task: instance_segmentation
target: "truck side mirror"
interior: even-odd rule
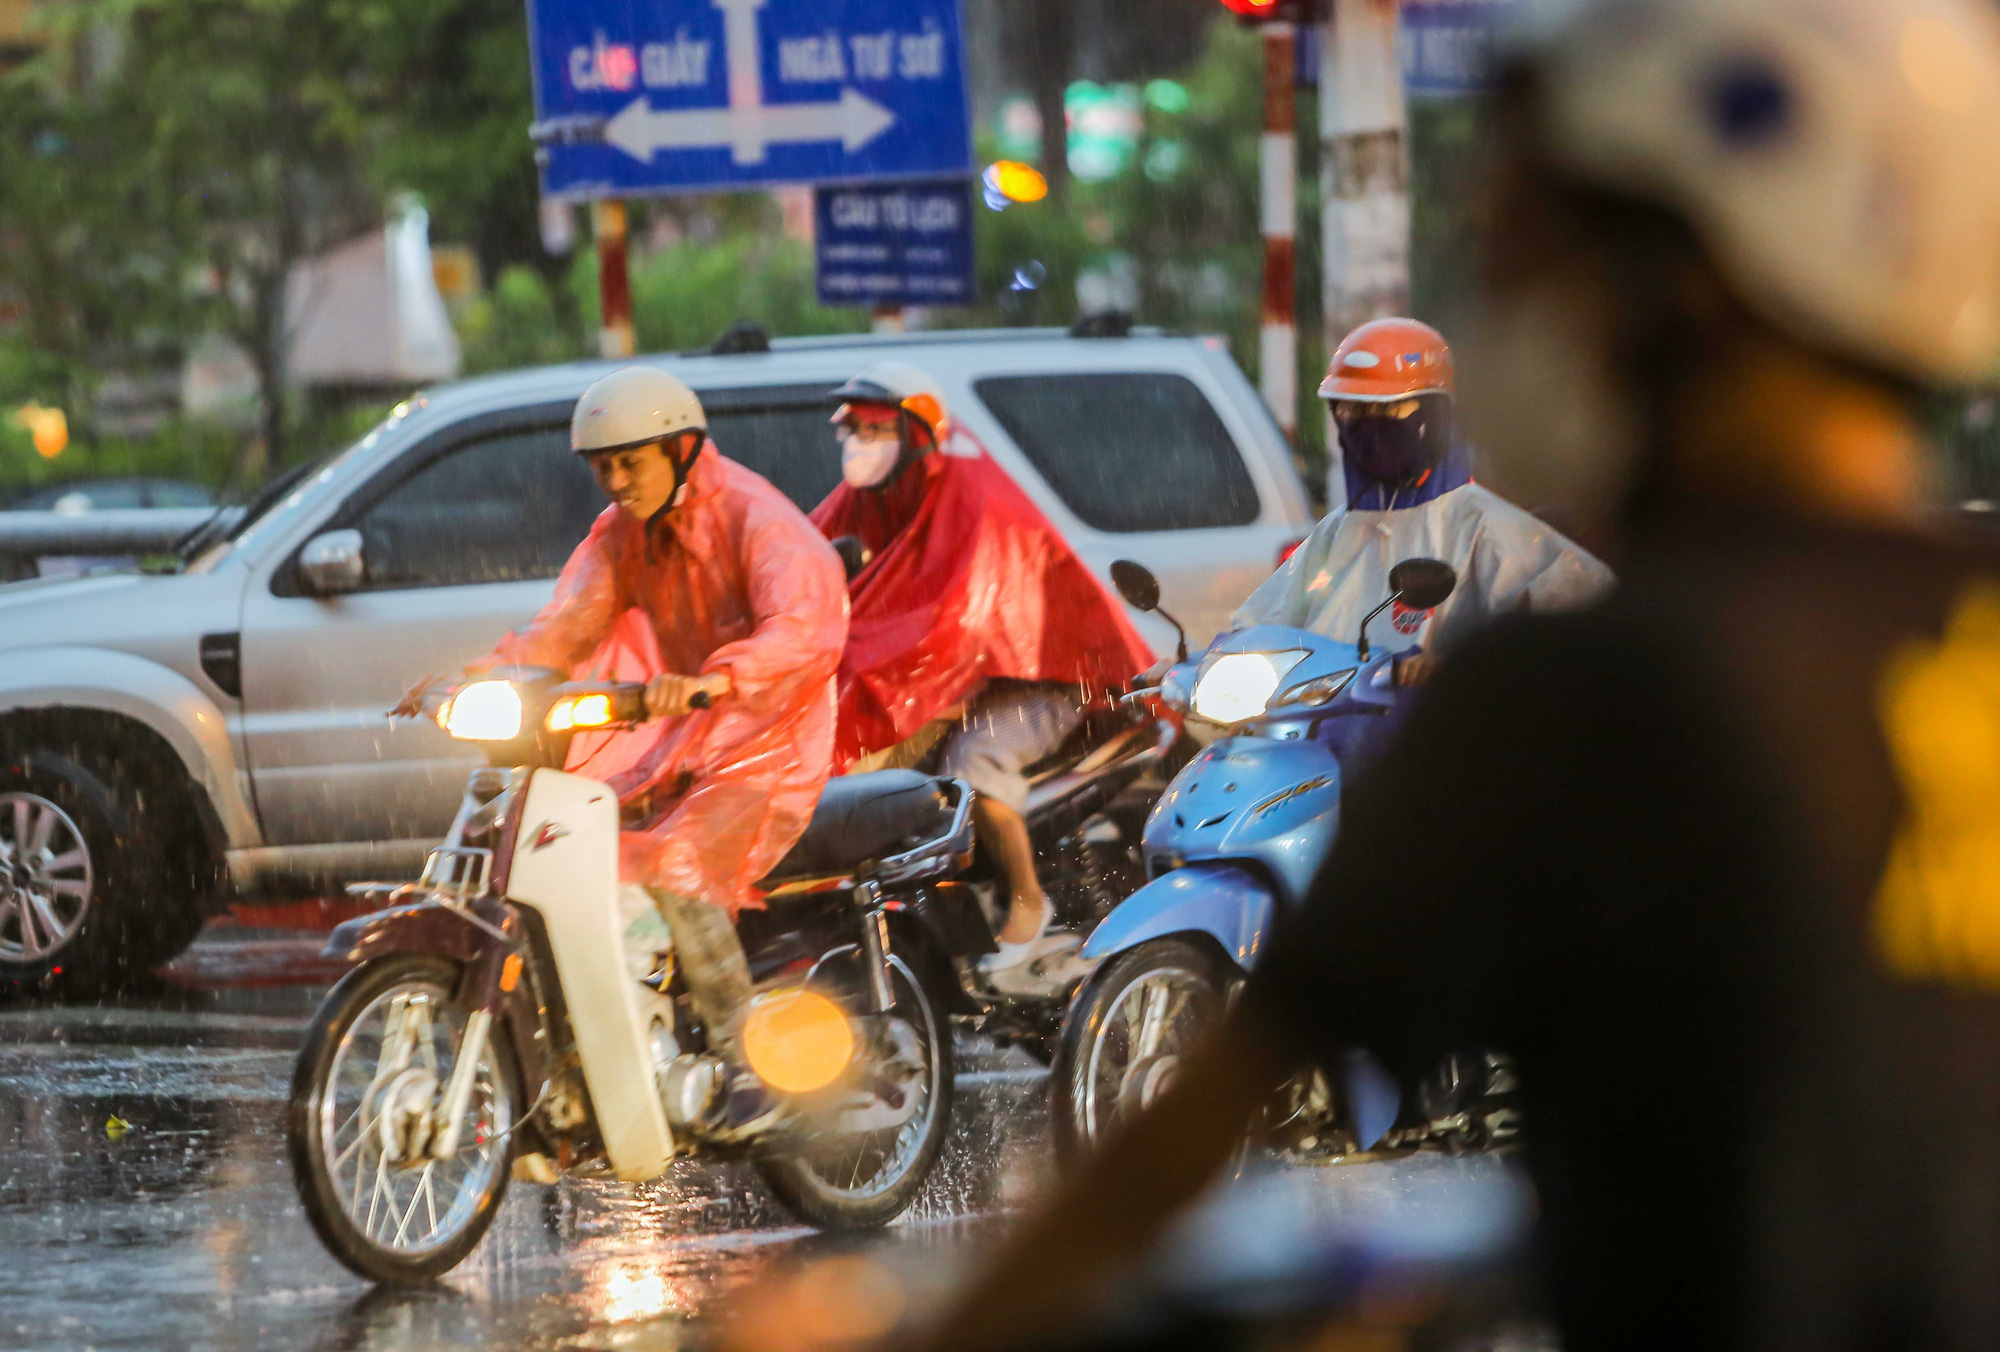
[[[309,540],[300,553],[297,564],[301,588],[308,596],[327,597],[346,594],[358,590],[365,580],[366,570],[361,532],[352,528],[323,533]]]

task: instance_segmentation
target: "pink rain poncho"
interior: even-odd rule
[[[517,664],[551,668],[583,678],[642,680],[661,673],[729,675],[733,691],[709,709],[649,723],[627,733],[576,738],[568,768],[606,781],[618,795],[630,827],[621,834],[621,877],[737,910],[763,903],[754,886],[802,835],[830,772],[835,718],[835,676],[848,628],[846,582],[839,558],[814,526],[767,480],[718,454],[710,443],[694,463],[683,501],[648,528],[614,506],[605,511],[566,563],[553,599],[522,632],[510,634],[473,667]]]

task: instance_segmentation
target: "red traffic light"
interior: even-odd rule
[[[1317,22],[1319,15],[1317,0],[1220,0],[1224,7],[1246,24],[1255,24],[1283,21],[1302,23]]]

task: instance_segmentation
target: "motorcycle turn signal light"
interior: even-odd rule
[[[600,692],[560,698],[551,708],[545,719],[545,728],[554,733],[607,727],[616,721],[610,697]]]

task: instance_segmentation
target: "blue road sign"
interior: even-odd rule
[[[822,305],[966,305],[974,299],[973,203],[970,181],[961,179],[938,182],[820,187],[815,193],[817,290]]]
[[[1495,36],[1520,11],[1520,0],[1402,0],[1399,40],[1405,91],[1415,97],[1449,97],[1482,92],[1491,79],[1490,58]]]
[[[578,199],[793,184],[918,178],[970,173],[971,154],[958,0],[529,0],[537,123],[545,190],[552,197]]]

